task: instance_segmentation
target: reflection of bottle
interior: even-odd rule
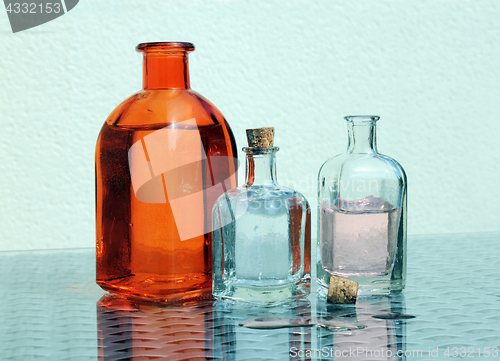
[[[222,114],[208,101],[190,89],[187,54],[195,48],[189,43],[151,43],[138,45],[137,50],[144,53],[144,89],[126,100],[113,111],[102,128],[96,147],[96,181],[97,283],[107,291],[157,299],[172,300],[209,296],[211,289],[211,210],[216,199],[226,190],[236,186],[236,154],[234,137]]]
[[[346,153],[337,156],[325,162],[319,172],[318,213],[317,271],[318,281],[321,286],[320,292],[325,292],[331,274],[352,279],[360,284],[360,291],[364,293],[386,293],[403,291],[405,285],[406,269],[406,176],[402,167],[393,159],[377,152],[375,133],[376,121],[380,118],[375,116],[346,116],[349,129],[349,145]]]
[[[288,305],[283,305],[269,308],[255,307],[249,307],[239,304],[232,304],[218,301],[213,304],[213,312],[214,327],[213,334],[213,358],[219,360],[267,360],[271,359],[282,360],[304,360],[304,352],[312,348],[311,341],[312,327],[304,327],[298,326],[274,329],[241,327],[241,325],[253,320],[258,324],[261,319],[278,318],[285,322],[289,320],[311,319],[311,304],[306,298],[293,303],[293,308]]]
[[[331,319],[333,323],[343,324],[344,323],[358,325],[358,330],[343,332],[334,332],[319,328],[317,332],[317,348],[323,351],[322,360],[401,360],[405,359],[406,343],[406,325],[408,321],[405,317],[405,296],[400,293],[395,295],[385,296],[379,296],[359,297],[356,305],[334,305],[326,303],[323,297],[319,296],[317,300],[317,318]]]
[[[136,361],[159,358],[173,360],[200,360],[211,359],[212,337],[212,301],[207,300],[197,303],[174,306],[166,306],[160,303],[148,303],[135,299],[129,299],[121,296],[108,294],[103,296],[97,303],[97,317],[99,352],[99,361],[124,360]]]
[[[213,256],[214,298],[246,302],[264,305],[281,303],[308,295],[310,291],[310,208],[306,199],[299,193],[287,187],[282,187],[277,184],[275,155],[279,148],[272,146],[274,132],[273,128],[247,130],[249,141],[249,147],[243,149],[247,153],[246,162],[246,185],[229,191],[219,198],[214,207],[214,227]],[[266,135],[265,145],[252,139],[252,133]]]

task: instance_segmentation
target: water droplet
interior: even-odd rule
[[[409,319],[415,318],[416,316],[408,314],[402,313],[387,313],[383,314],[375,315],[372,316],[373,318],[389,320]]]

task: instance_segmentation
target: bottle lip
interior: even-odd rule
[[[369,124],[377,122],[380,118],[379,116],[373,115],[348,115],[350,116],[345,116],[344,118],[347,122],[359,124]]]
[[[146,43],[141,43],[136,46],[136,50],[139,52],[188,52],[195,50],[194,44],[187,42],[150,42]]]
[[[279,151],[279,147],[243,147],[242,150],[248,154],[246,155],[262,155],[274,153],[278,151]]]

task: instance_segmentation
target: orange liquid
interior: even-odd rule
[[[143,91],[125,101],[110,116],[101,131],[96,148],[96,216],[97,246],[96,250],[97,283],[107,291],[167,301],[184,300],[211,296],[211,240],[212,208],[217,198],[228,189],[236,187],[235,141],[231,131],[220,112],[210,103],[189,89]],[[158,168],[171,166],[172,162],[178,165],[159,174]],[[189,158],[199,157],[200,161],[190,162]]]

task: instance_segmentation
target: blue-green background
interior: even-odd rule
[[[278,178],[282,184],[298,188],[316,208],[316,175],[325,159],[345,151],[347,140],[344,116],[350,114],[379,114],[378,150],[397,159],[407,171],[409,182],[408,234],[451,233],[499,231],[500,173],[500,0],[423,0],[379,1],[301,0],[180,0],[82,0],[72,11],[48,23],[13,35],[5,11],[0,11],[0,168],[0,250],[94,246],[94,145],[102,123],[117,104],[141,88],[142,56],[133,49],[137,43],[151,41],[192,41],[198,49],[190,55],[191,87],[211,100],[225,114],[237,138],[239,150],[245,143],[245,128],[274,125],[278,147]]]

